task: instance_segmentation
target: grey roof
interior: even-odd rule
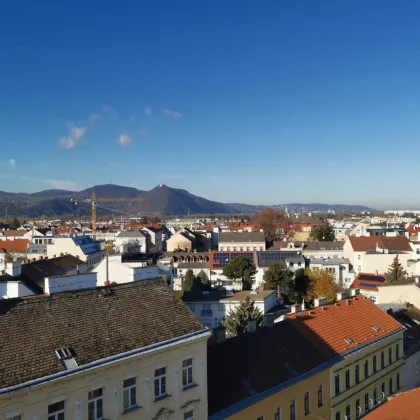
[[[182,268],[191,269],[197,269],[201,268],[204,269],[208,269],[209,267],[209,262],[182,262],[178,264],[178,269]]]
[[[322,259],[317,259],[313,258],[309,260],[311,265],[316,264],[324,265],[328,265],[351,264],[350,260],[346,258],[342,258]]]
[[[185,302],[203,302],[201,301],[208,302],[217,302],[226,297],[228,293],[224,290],[212,290],[207,292],[197,291],[188,291],[183,293],[182,300]]]
[[[30,243],[28,245],[27,253],[32,253],[43,254],[47,253],[47,245],[42,244],[38,244]]]
[[[118,236],[117,234],[117,238],[133,238],[144,237],[146,236],[143,232],[139,231],[122,231]]]
[[[230,242],[239,242],[237,243],[246,242],[265,242],[265,236],[263,232],[221,232],[219,235],[219,243]]]
[[[66,373],[64,369],[55,356],[55,349],[66,347],[70,349],[79,367],[84,365],[135,350],[169,341],[176,341],[186,336],[201,336],[208,333],[206,328],[182,302],[163,279],[155,279],[87,290],[62,293],[54,296],[41,296],[26,298],[0,300],[0,329],[2,336],[0,351],[0,389],[18,385],[54,374]]]

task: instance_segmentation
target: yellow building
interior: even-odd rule
[[[0,420],[76,420],[125,419],[194,420],[207,418],[207,348],[208,330],[182,303],[162,279],[142,281],[105,288],[64,293],[56,295],[4,300],[0,302],[0,326],[1,334],[0,357]]]
[[[242,336],[235,337],[209,347],[208,364],[209,413],[211,420],[271,420],[328,419],[330,414],[330,405],[329,372],[332,362],[326,358],[301,334],[289,322],[284,321],[265,328],[258,329],[254,334],[250,332]]]
[[[339,293],[338,302],[332,305],[322,305],[323,300],[315,300],[316,307],[310,310],[288,315],[288,320],[310,340],[325,355],[335,361],[329,372],[331,410],[329,418],[333,420],[352,420],[357,418],[374,408],[388,396],[402,389],[403,385],[403,335],[404,327],[368,299],[360,295],[356,295],[344,300]]]

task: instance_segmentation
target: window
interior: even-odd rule
[[[184,388],[193,384],[193,359],[191,358],[183,361],[182,374],[182,383]]]
[[[377,355],[373,356],[373,373],[376,373],[377,371],[377,360],[376,356]]]
[[[358,270],[360,273],[361,270],[361,266],[358,266]]]
[[[400,359],[399,358],[399,344],[396,344],[396,360]]]
[[[335,415],[335,420],[340,420],[341,419],[341,415],[340,411],[337,411]]]
[[[321,385],[319,385],[318,390],[318,407],[322,407],[323,405],[323,386]]]
[[[364,398],[365,410],[366,411],[370,410],[369,409],[369,393],[366,393]]]
[[[11,413],[13,414],[7,414],[6,416],[6,420],[20,420],[22,419],[21,414],[15,414],[16,412]]]
[[[350,371],[348,368],[345,372],[345,380],[346,390],[350,388],[351,384],[350,383]]]
[[[369,377],[369,364],[367,360],[366,359],[364,366],[364,375],[365,379]]]
[[[351,406],[349,405],[347,405],[345,409],[346,414],[346,418],[349,419],[351,418]]]
[[[281,410],[279,407],[275,409],[274,412],[274,420],[281,420]]]
[[[194,420],[194,414],[193,410],[191,410],[189,411],[184,413],[184,420]]]
[[[377,405],[378,401],[377,389],[375,386],[373,393],[374,406],[375,405]]]
[[[393,381],[391,377],[389,380],[389,395],[392,395],[393,391]]]
[[[136,406],[136,378],[135,377],[128,379],[124,380],[123,385],[123,404],[124,410],[126,410]]]
[[[389,361],[388,361],[390,365],[392,362],[392,347],[390,347],[388,352],[390,353],[388,355]]]
[[[296,420],[296,404],[295,400],[292,400],[290,404],[290,420]]]
[[[306,392],[304,396],[304,405],[305,415],[309,414],[310,412],[310,396],[309,392]]]
[[[381,353],[381,369],[384,369],[385,367],[385,354],[383,350]]]
[[[355,408],[356,418],[360,417],[361,413],[360,400],[359,397],[356,401]]]
[[[224,305],[218,305],[218,310],[219,312],[223,312],[224,310]]]
[[[256,419],[258,420],[264,420],[264,418],[265,417],[261,416]]]
[[[48,420],[64,420],[65,418],[65,403],[66,402],[63,401],[52,404],[51,403],[48,407]]]
[[[163,396],[166,395],[166,367],[165,367],[155,370],[155,378],[154,382],[155,388],[155,398],[158,398]]]
[[[357,385],[360,381],[360,366],[359,364],[355,366],[355,381]]]
[[[401,385],[400,382],[400,373],[398,373],[396,377],[396,385],[397,389],[399,389]]]
[[[100,388],[95,390],[88,393],[88,420],[98,420],[103,419],[103,390],[104,389]]]
[[[361,254],[358,254],[358,260],[361,260]]]
[[[335,378],[335,393],[336,395],[340,393],[340,375],[336,375]]]

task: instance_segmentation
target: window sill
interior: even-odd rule
[[[195,383],[193,383],[188,385],[187,385],[183,387],[182,391],[187,391],[193,388],[197,387],[199,386]]]
[[[154,402],[158,402],[160,401],[168,398],[172,396],[168,394],[166,394],[155,398]]]
[[[123,415],[130,413],[139,409],[143,407],[139,406],[136,405],[136,406],[131,407],[124,410],[122,414]]]

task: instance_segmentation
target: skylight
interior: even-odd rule
[[[344,340],[347,344],[351,344],[355,342],[350,338],[349,337],[345,337]]]
[[[372,328],[374,330],[377,332],[380,332],[381,331],[380,328],[376,327],[378,326],[373,325]]]

